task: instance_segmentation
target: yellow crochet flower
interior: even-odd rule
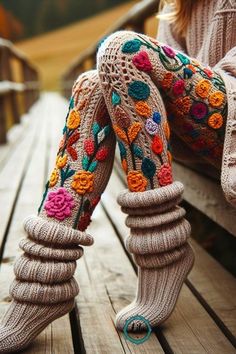
[[[202,98],[207,98],[209,93],[209,91],[211,87],[211,82],[205,79],[201,79],[203,80],[200,80],[197,84],[195,88],[195,91],[198,96]]]
[[[53,170],[49,179],[49,185],[50,187],[54,187],[58,181],[59,177],[58,169],[55,167]]]
[[[70,113],[68,118],[66,124],[69,129],[74,129],[78,128],[79,125],[81,120],[79,112],[77,110],[73,109]]]
[[[67,161],[68,158],[66,154],[63,156],[57,156],[56,163],[57,168],[59,168],[59,169],[64,167],[66,165]]]
[[[71,187],[79,194],[83,195],[87,192],[91,192],[93,190],[94,184],[94,174],[89,171],[86,171],[82,170],[80,171],[79,171],[74,175],[73,180],[71,184]]]
[[[225,96],[221,91],[217,91],[213,92],[209,97],[208,100],[211,106],[214,107],[219,107],[223,104]]]
[[[141,172],[137,171],[130,171],[127,176],[127,180],[128,186],[130,191],[135,192],[142,192],[146,190],[147,183],[147,179],[145,178]]]

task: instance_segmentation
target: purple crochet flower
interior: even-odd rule
[[[155,135],[158,131],[158,124],[154,122],[151,118],[150,118],[146,120],[145,128],[150,135]]]
[[[190,108],[190,113],[195,119],[200,120],[206,117],[206,116],[208,112],[208,108],[206,104],[202,102],[194,102],[192,105],[191,110]]]
[[[54,217],[59,220],[61,221],[70,216],[73,208],[74,208],[75,204],[74,200],[70,194],[65,188],[61,187],[55,191],[49,192],[47,200],[44,207],[46,211],[48,217]]]
[[[174,58],[176,53],[175,53],[173,49],[167,46],[163,46],[162,48],[164,52],[168,57],[173,58]]]

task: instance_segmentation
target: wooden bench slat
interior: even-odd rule
[[[189,352],[194,352],[194,348],[200,352],[212,352],[211,348],[217,349],[215,353],[220,351],[230,353],[236,352],[232,345],[227,339],[210,316],[197,300],[196,298],[184,284],[174,315],[164,324],[164,333],[171,347],[174,346],[176,354],[178,352],[182,353],[185,345],[187,345],[193,350]],[[106,210],[120,234],[122,240],[127,236],[129,231],[124,222],[125,220],[125,215],[121,212],[119,207],[115,200],[117,195],[125,187],[117,174],[113,173],[110,184],[108,186],[106,192],[106,198],[104,198],[104,203]],[[170,321],[175,321],[170,330],[168,323],[173,323]],[[198,330],[198,326],[204,328],[204,331]],[[202,278],[202,282],[206,281],[203,274]],[[196,320],[193,321],[193,314],[195,314]],[[231,310],[230,304],[227,310]],[[191,309],[191,313],[186,310]],[[179,336],[181,332],[183,336]],[[217,266],[221,269],[220,265]],[[211,303],[210,306],[215,304]],[[202,343],[206,343],[203,346]]]

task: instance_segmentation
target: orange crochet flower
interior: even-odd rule
[[[126,160],[124,158],[122,161],[122,167],[125,173],[127,174],[128,169],[128,165]]]
[[[218,129],[222,127],[223,123],[223,118],[221,114],[219,113],[214,113],[209,117],[208,122],[208,124],[210,127],[214,129]]]
[[[143,101],[139,101],[135,104],[135,108],[137,113],[142,116],[147,117],[151,115],[151,109],[147,103]]]
[[[177,113],[184,114],[188,114],[190,110],[191,105],[191,101],[189,96],[186,96],[182,98],[178,98],[178,99],[174,101],[175,109],[177,108]]]
[[[223,104],[225,96],[221,91],[217,91],[213,92],[209,97],[208,100],[211,106],[214,107],[219,107]]]
[[[195,91],[198,96],[202,98],[206,98],[208,96],[210,88],[211,88],[211,82],[205,79],[201,79],[203,80],[200,80],[197,84],[195,88]]]
[[[169,89],[171,87],[173,78],[173,74],[169,72],[167,73],[166,73],[162,81],[161,80],[161,85],[163,89]]]
[[[128,186],[130,191],[135,192],[142,192],[146,190],[147,182],[147,180],[141,172],[137,171],[131,171],[128,173],[127,180]]]
[[[50,187],[54,187],[58,181],[59,177],[58,169],[55,167],[53,170],[49,179],[49,185]]]
[[[78,128],[79,125],[81,120],[79,112],[77,110],[73,109],[70,113],[68,118],[66,124],[69,129],[74,129]]]
[[[196,69],[193,65],[189,64],[188,66],[187,64],[187,68],[188,68],[194,73],[196,73]]]
[[[62,168],[66,165],[67,161],[67,159],[68,159],[66,154],[63,156],[57,156],[56,163],[57,168],[60,168],[58,169]]]
[[[86,171],[82,170],[80,171],[79,171],[74,175],[73,180],[71,184],[71,187],[79,194],[83,195],[87,192],[91,192],[93,190],[94,182],[94,175],[90,171]]]

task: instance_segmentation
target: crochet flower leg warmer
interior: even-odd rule
[[[93,245],[93,238],[84,231],[89,224],[91,215],[108,181],[112,167],[114,154],[115,138],[110,125],[110,121],[100,89],[96,71],[91,71],[80,76],[74,85],[73,92],[60,146],[57,155],[55,167],[46,186],[38,216],[29,216],[23,224],[28,237],[20,242],[20,248],[25,252],[14,264],[15,279],[11,285],[10,292],[13,299],[0,325],[0,353],[6,353],[16,351],[26,347],[49,323],[70,311],[74,305],[74,299],[79,291],[78,285],[73,276],[76,266],[76,262],[83,254],[83,246]]]
[[[143,316],[151,326],[157,326],[169,317],[176,303],[179,292],[187,275],[192,267],[194,259],[193,252],[187,241],[190,235],[190,224],[184,219],[185,211],[178,206],[183,192],[183,185],[179,182],[173,182],[172,175],[170,147],[169,143],[170,133],[163,97],[157,83],[167,74],[167,58],[159,49],[164,66],[158,57],[160,53],[151,48],[157,48],[157,43],[145,36],[126,31],[115,33],[105,40],[98,51],[98,69],[102,90],[118,141],[123,169],[126,173],[128,189],[118,197],[118,202],[121,206],[123,211],[128,214],[127,225],[132,230],[126,242],[127,249],[134,255],[134,259],[138,267],[138,285],[135,300],[127,307],[117,314],[116,324],[119,329],[123,329],[130,322],[127,329],[135,331],[145,329],[147,324],[136,316]],[[174,68],[181,65],[176,58]]]

